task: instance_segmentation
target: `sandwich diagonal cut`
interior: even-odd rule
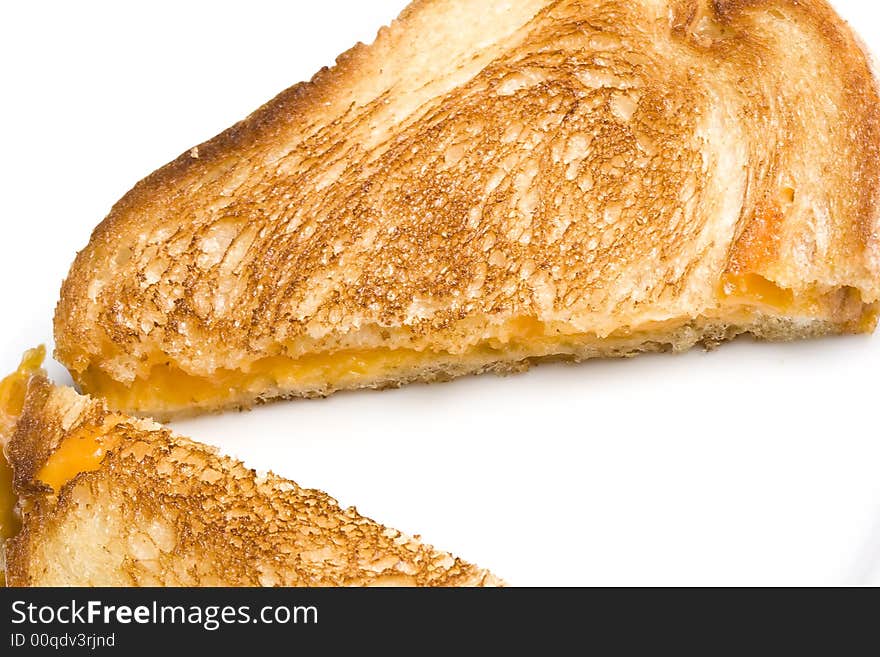
[[[850,29],[824,0],[417,0],[369,46],[358,45],[308,82],[293,86],[235,126],[147,177],[118,202],[78,256],[63,287],[55,319],[57,355],[85,391],[102,396],[115,408],[161,417],[248,406],[269,398],[322,396],[344,388],[381,388],[489,371],[512,372],[545,358],[583,359],[716,344],[742,334],[777,340],[873,331],[880,299],[880,100],[870,57]]]
[[[77,394],[73,389],[53,386],[39,369],[43,353],[30,351],[18,371],[0,383],[0,549],[0,572],[11,586],[495,586],[503,583],[487,572],[344,508],[321,491],[307,490],[271,474],[259,476],[214,449],[175,435],[150,420],[140,420],[109,411],[103,403]]]

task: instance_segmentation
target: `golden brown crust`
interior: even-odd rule
[[[485,3],[474,13],[472,0],[420,0],[369,46],[357,46],[310,82],[292,87],[229,131],[183,155],[139,184],[112,209],[70,271],[56,314],[57,354],[81,384],[91,367],[126,385],[167,363],[197,377],[221,370],[245,371],[261,358],[374,348],[409,349],[460,354],[495,337],[506,323],[525,317],[553,326],[563,334],[610,335],[656,323],[728,322],[732,334],[784,318],[793,326],[835,326],[831,331],[870,330],[880,291],[880,100],[868,57],[851,31],[823,0],[660,0],[588,2],[569,0]],[[758,276],[798,301],[783,308],[753,307],[741,296],[734,305],[721,293],[725,275]],[[864,306],[842,315],[816,297],[856,293]],[[315,393],[294,384],[272,393],[285,396]],[[430,370],[401,373],[397,381],[430,377]],[[523,360],[507,356],[495,361],[501,367]]]
[[[24,519],[22,531],[7,543],[7,579],[10,586],[94,586],[99,585],[226,586],[480,586],[501,584],[494,576],[358,514],[353,508],[343,509],[323,492],[305,489],[271,474],[262,477],[211,448],[174,435],[154,423],[108,415],[105,405],[52,385],[39,376],[30,385],[27,404],[9,450]],[[110,449],[97,471],[78,474],[56,493],[36,476],[65,439],[91,432],[104,433],[98,440]],[[107,417],[112,418],[111,430],[104,432]]]

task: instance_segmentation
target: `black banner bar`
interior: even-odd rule
[[[737,648],[751,652],[775,647],[787,653],[804,638],[811,649],[827,648],[837,654],[863,630],[876,640],[877,612],[873,594],[854,593],[861,605],[843,605],[818,602],[817,592],[781,591],[507,589],[465,590],[365,589],[0,589],[0,655],[79,651],[95,653],[143,654],[145,650],[177,653],[186,647],[250,654],[277,654],[273,647],[286,646],[282,654],[305,654],[308,649],[322,649],[322,655],[340,653],[345,647],[383,655],[448,649],[470,655],[480,646],[494,654],[503,646],[543,655],[581,653],[600,642],[615,654],[645,647],[700,647],[708,654]],[[823,634],[835,617],[844,623],[845,631]]]

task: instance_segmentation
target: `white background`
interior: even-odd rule
[[[514,585],[795,584],[880,583],[880,437],[877,420],[880,337],[853,337],[790,345],[738,342],[714,352],[542,367],[512,379],[485,377],[395,391],[340,394],[328,400],[282,403],[249,412],[178,423],[178,429],[236,455],[257,469],[272,469],[307,486],[324,489],[362,512],[493,570]],[[0,368],[13,369],[22,350],[51,338],[51,319],[59,287],[75,254],[110,207],[136,181],[185,150],[221,131],[291,84],[308,77],[358,40],[367,41],[406,4],[404,0],[185,2],[178,0],[145,3],[41,2],[5,3],[0,13],[2,159],[0,163]],[[864,0],[834,2],[876,52],[880,52],[880,5]],[[58,381],[70,380],[57,364],[49,368]]]

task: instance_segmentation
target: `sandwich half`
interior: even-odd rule
[[[488,371],[510,373],[547,358],[577,360],[716,344],[742,334],[776,341],[874,330],[880,297],[880,99],[871,61],[858,38],[824,0],[417,0],[370,45],[357,45],[312,79],[285,91],[240,123],[145,178],[117,203],[72,265],[54,318],[58,357],[85,391],[104,397],[113,408],[160,418],[251,405],[262,400],[326,395],[340,389],[381,388]]]
[[[27,355],[19,370],[0,383],[0,443],[6,456],[0,459],[0,570],[9,586],[493,586],[502,584],[493,575],[344,508],[321,491],[307,490],[271,474],[260,476],[210,447],[182,438],[154,423],[111,412],[103,403],[77,394],[72,388],[53,386],[39,369],[43,353],[37,349]]]

